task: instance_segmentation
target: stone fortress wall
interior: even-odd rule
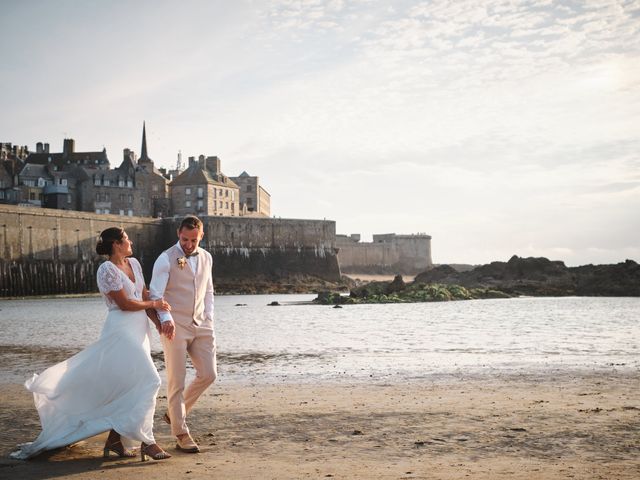
[[[40,208],[0,205],[0,297],[34,295],[96,292],[95,271],[104,258],[95,254],[95,245],[100,232],[110,226],[123,226],[134,243],[134,256],[140,260],[148,283],[150,279],[153,263],[160,253],[177,241],[176,231],[180,218],[159,219],[100,214]],[[335,221],[202,216],[205,228],[204,247],[214,255],[214,279],[216,283],[233,282],[258,276],[276,281],[295,276],[311,275],[328,281],[336,281],[341,277],[335,245]]]
[[[342,273],[353,274],[416,274],[433,267],[431,252],[431,236],[424,234],[400,235],[392,233],[373,235],[373,242],[360,242],[360,234],[344,235],[336,235],[336,246],[339,251],[340,266]]]

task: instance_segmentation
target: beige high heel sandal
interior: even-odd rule
[[[147,456],[151,457],[152,459],[157,460],[167,459],[171,457],[171,455],[156,444],[147,445],[143,442],[141,445],[141,461],[147,461]],[[147,448],[154,446],[154,445],[158,447],[160,451],[153,454],[147,452]]]

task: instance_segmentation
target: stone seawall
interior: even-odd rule
[[[96,292],[95,271],[104,258],[95,254],[95,245],[100,232],[110,226],[120,226],[126,229],[133,242],[134,256],[141,261],[147,282],[150,280],[153,262],[162,251],[177,241],[176,230],[180,219],[156,219],[0,205],[0,297]],[[235,217],[202,217],[205,227],[205,236],[202,246],[214,255],[214,280],[219,288],[226,284],[250,283],[255,276],[267,281],[288,283],[294,277],[313,277],[328,281],[338,281],[340,275],[335,246],[335,222],[329,221],[283,219],[262,219]]]
[[[373,242],[359,242],[359,234],[348,237],[344,235],[337,235],[336,244],[339,250],[340,265],[342,272],[352,274],[415,274],[426,270],[432,267],[431,246],[431,236],[424,234],[407,235],[385,234],[373,235]]]

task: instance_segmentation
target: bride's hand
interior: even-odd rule
[[[169,311],[171,310],[171,306],[163,299],[157,299],[159,300],[154,300],[153,304],[153,308],[157,310]]]

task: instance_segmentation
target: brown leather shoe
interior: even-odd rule
[[[181,451],[188,453],[199,453],[200,449],[191,436],[187,433],[177,437],[177,443],[176,448]]]

